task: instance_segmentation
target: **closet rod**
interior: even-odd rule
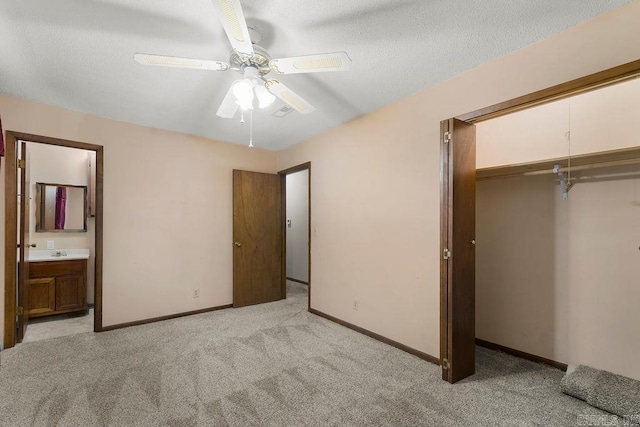
[[[587,164],[576,166],[570,167],[562,167],[556,170],[552,169],[548,169],[535,171],[524,172],[520,175],[527,176],[550,174],[554,174],[560,172],[570,172],[603,168],[621,166],[640,164],[640,157],[635,159],[631,159],[615,161]]]

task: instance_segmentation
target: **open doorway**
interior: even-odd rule
[[[42,323],[41,318],[74,314],[82,317],[88,324],[81,327],[97,332],[102,330],[102,271],[103,219],[102,200],[103,178],[103,146],[10,131],[6,131],[5,194],[5,325],[4,346],[9,348],[29,337],[28,323],[31,317],[37,323]],[[73,167],[63,161],[56,172],[53,159],[63,160],[72,150],[77,150],[70,157],[81,158],[77,165],[77,176],[72,179],[66,175]],[[37,170],[31,174],[31,163],[34,159]],[[93,308],[92,316],[87,316],[92,302]],[[51,212],[48,212],[49,194]],[[53,337],[45,334],[42,338]],[[49,225],[53,230],[46,230]]]
[[[24,332],[22,342],[30,342],[94,331],[95,237],[95,151],[25,141],[28,155],[30,188],[26,194],[30,194],[29,213],[29,248],[26,254],[29,259],[29,277],[26,281],[28,300],[24,308],[29,318],[29,326]]]
[[[310,307],[310,240],[311,236],[310,219],[310,191],[311,163],[305,163],[289,169],[279,172],[283,181],[282,185],[284,197],[283,207],[285,214],[285,248],[284,267],[286,284],[284,289],[285,297],[291,293],[301,295],[307,293],[307,308]]]

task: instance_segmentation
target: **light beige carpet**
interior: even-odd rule
[[[23,343],[31,342],[54,338],[88,332],[92,332],[94,328],[94,322],[93,309],[92,307],[87,315],[63,315],[30,319],[26,334],[24,337]]]
[[[569,395],[585,401],[591,405],[622,417],[631,425],[640,425],[640,381],[617,375],[607,371],[595,369],[587,366],[580,365],[571,367],[563,378],[561,384],[561,390]]]
[[[543,425],[574,426],[585,416],[601,416],[606,414],[560,392],[561,371],[484,349],[477,349],[478,374],[458,384],[451,385],[442,381],[440,367],[306,312],[306,286],[297,284],[290,287],[287,300],[239,309],[231,309],[98,334],[89,333],[29,343],[3,352],[0,373],[0,424],[8,426],[246,426],[250,425],[281,426],[325,425],[344,426],[386,426]]]

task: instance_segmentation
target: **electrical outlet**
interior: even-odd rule
[[[357,312],[358,308],[358,302],[359,301],[355,300],[353,302],[353,310],[356,310]]]
[[[199,289],[194,289],[193,292],[193,298],[198,298],[199,296]]]
[[[46,243],[46,249],[51,250],[51,249],[55,249],[54,240],[47,240]]]

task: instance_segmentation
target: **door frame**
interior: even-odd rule
[[[537,106],[567,98],[579,94],[588,92],[640,77],[640,60],[637,60],[598,72],[509,100],[489,106],[455,117],[457,119],[473,124]],[[440,270],[440,304],[441,308],[440,315],[441,332],[440,337],[440,361],[443,368],[443,379],[444,377],[444,366],[443,362],[447,349],[447,336],[453,329],[453,324],[449,321],[446,310],[442,310],[443,304],[447,304],[448,280],[447,269],[447,263],[442,261],[442,253],[441,257]],[[440,187],[441,191],[441,218],[446,218],[452,213],[444,203],[442,195],[453,183],[441,179]],[[449,166],[442,155],[440,169],[441,177],[444,172],[449,170]],[[441,225],[441,242],[445,241],[444,231]],[[475,318],[467,320],[475,324]],[[449,331],[443,334],[442,331]]]
[[[18,170],[17,145],[19,141],[32,142],[63,147],[87,150],[96,152],[95,225],[95,233],[94,306],[94,332],[103,331],[102,322],[103,234],[103,146],[99,145],[13,131],[5,131],[5,138],[5,226],[5,234],[4,315],[4,348],[13,347],[16,343],[16,300],[17,290],[16,286],[17,264],[15,257],[17,244],[17,176]]]
[[[25,278],[29,278],[29,262],[25,256],[30,246],[30,202],[30,186],[29,159],[26,141],[18,141],[17,146],[19,149],[21,160],[24,164],[17,174],[16,182],[19,186],[20,196],[17,202],[19,215],[17,216],[18,222],[17,228],[18,232],[17,240],[18,244],[17,280],[16,281],[18,288],[16,299],[18,306],[26,307],[29,300],[29,287]],[[16,342],[22,342],[24,339],[24,334],[29,322],[29,310],[25,310],[21,315],[16,316]]]
[[[309,311],[311,307],[311,260],[311,175],[311,162],[306,162],[296,166],[277,172],[280,177],[282,197],[282,205],[281,209],[283,214],[283,218],[286,218],[286,176],[298,172],[305,170],[308,170],[308,299],[307,310]],[[283,299],[286,298],[286,220],[282,222],[283,231],[282,276],[282,295]]]

